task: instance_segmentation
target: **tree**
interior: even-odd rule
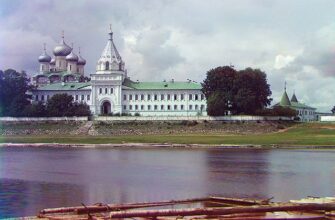
[[[28,95],[25,93],[31,88],[29,85],[29,80],[25,72],[23,71],[20,73],[12,69],[8,69],[4,71],[0,71],[0,116],[23,116],[23,111],[26,105],[29,105]]]
[[[207,76],[202,85],[202,91],[206,97],[207,100],[208,114],[213,116],[224,115],[228,113],[231,109],[231,104],[233,101],[235,90],[233,82],[234,82],[237,76],[237,72],[233,67],[229,66],[222,66],[224,67],[219,67],[212,69],[207,72]]]
[[[237,71],[231,66],[223,66],[212,69],[207,72],[207,76],[202,84],[203,88],[202,91],[205,95],[207,99],[208,114],[213,116],[224,115],[229,112],[233,114],[254,114],[261,109],[263,109],[270,104],[272,99],[270,98],[271,92],[269,84],[267,83],[266,74],[258,69],[247,68],[244,70]]]
[[[48,116],[57,117],[70,116],[73,109],[72,108],[73,97],[64,93],[65,94],[56,94],[51,97],[47,102],[47,108]]]
[[[331,111],[334,115],[335,113],[335,105]]]
[[[34,103],[26,106],[23,112],[23,115],[27,117],[43,117],[47,116],[46,106],[41,102],[37,102],[39,103]]]
[[[244,70],[239,70],[234,84],[236,88],[235,89],[236,93],[233,105],[233,114],[239,114],[243,113],[248,114],[255,114],[256,111],[262,109],[270,104],[272,99],[268,97],[272,94],[269,84],[267,83],[266,74],[262,71],[258,69],[247,68]]]
[[[73,98],[72,96],[65,93],[63,94],[56,94],[49,99],[47,103],[47,115],[53,117],[74,116],[87,116],[91,115],[91,113],[88,105],[84,103],[75,103],[73,102]]]

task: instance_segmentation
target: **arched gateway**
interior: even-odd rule
[[[101,106],[101,114],[107,115],[107,114],[111,113],[111,103],[108,101],[104,101]]]

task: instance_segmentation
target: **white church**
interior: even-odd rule
[[[127,75],[127,71],[125,68],[125,63],[119,53],[113,41],[113,32],[111,31],[106,45],[96,65],[96,72],[90,75],[91,81],[87,82],[84,77],[84,68],[87,61],[81,57],[80,49],[77,56],[71,47],[66,44],[63,35],[61,41],[53,50],[54,57],[52,59],[47,53],[44,46],[44,51],[38,58],[40,65],[39,73],[33,76],[33,84],[37,86],[32,92],[33,102],[45,102],[55,94],[66,93],[73,96],[75,102],[83,102],[90,106],[91,111],[93,115],[128,114],[146,116],[192,116],[207,115],[206,110],[207,106],[205,97],[201,90],[200,84],[190,80],[183,82],[173,80],[157,82],[146,82],[132,81]]]

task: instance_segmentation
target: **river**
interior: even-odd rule
[[[99,202],[108,203],[142,202],[203,197],[210,195],[233,197],[267,198],[274,197],[274,201],[286,201],[290,199],[297,199],[308,196],[335,196],[335,150],[262,150],[240,149],[115,149],[27,148],[13,147],[11,148],[0,148],[0,218],[33,215],[43,208],[80,205],[81,203],[90,204]]]

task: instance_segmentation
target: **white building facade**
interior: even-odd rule
[[[63,36],[61,43],[55,47],[53,52],[55,56],[52,60],[45,50],[39,58],[40,66],[40,72],[33,77],[33,81],[37,88],[32,91],[34,101],[48,102],[46,101],[55,94],[66,93],[73,96],[75,102],[83,102],[89,105],[93,115],[105,115],[126,114],[146,116],[194,116],[207,115],[207,105],[205,97],[201,90],[201,85],[189,80],[184,82],[176,81],[146,82],[132,81],[127,75],[125,64],[116,47],[113,40],[113,32],[110,32],[108,41],[96,65],[96,72],[90,75],[91,81],[87,82],[83,79],[85,60],[80,56],[80,52],[78,57],[73,51],[65,42]]]

